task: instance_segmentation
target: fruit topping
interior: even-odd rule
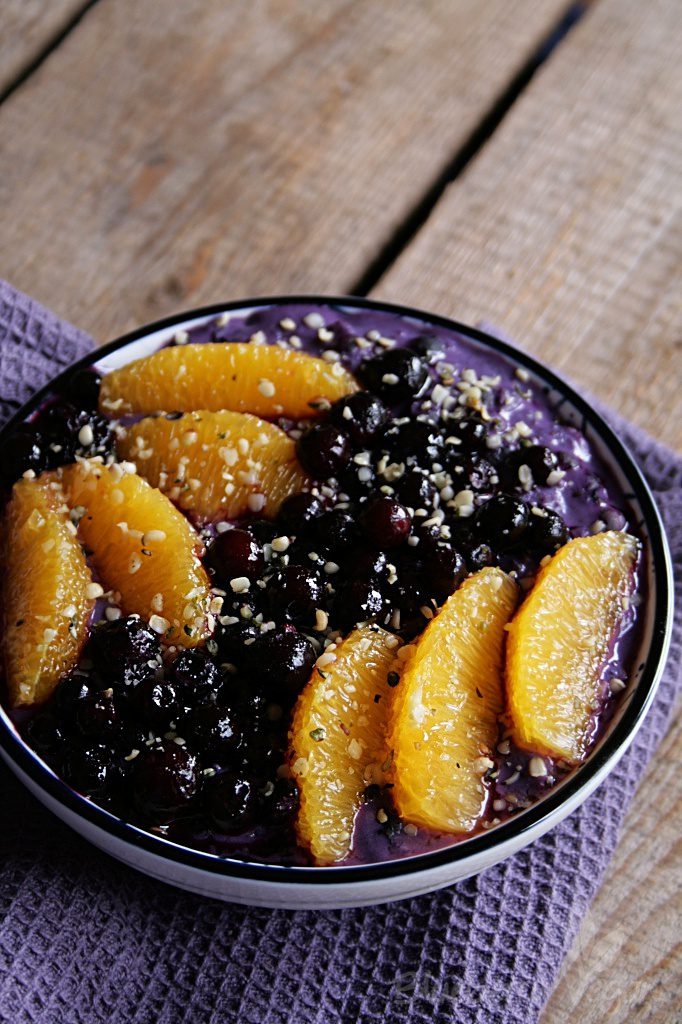
[[[415,352],[407,348],[392,348],[362,362],[358,367],[357,375],[363,385],[391,406],[396,406],[419,395],[425,387],[429,376],[427,366]]]
[[[509,707],[516,741],[520,746],[574,762],[582,761],[587,751],[594,716],[603,698],[602,671],[610,653],[610,648],[634,587],[638,542],[626,533],[604,532],[593,536],[569,541],[541,571],[532,589],[510,625],[507,654],[507,683]]]
[[[316,862],[322,864],[342,860],[350,851],[354,817],[365,788],[379,778],[387,759],[386,726],[391,690],[387,677],[394,664],[397,645],[395,637],[374,626],[353,631],[336,649],[324,653],[297,703],[291,726],[289,764],[300,791],[300,807],[296,822],[299,841],[310,850]]]
[[[15,707],[43,702],[51,695],[60,679],[75,666],[88,634],[88,625],[94,602],[92,579],[59,487],[45,480],[27,480],[15,484],[5,515],[3,527],[3,648],[5,675],[11,705]]]
[[[176,417],[164,416],[145,418],[130,427],[117,445],[120,457],[134,462],[141,476],[164,493],[180,508],[200,520],[219,518],[239,518],[257,513],[266,516],[276,515],[283,501],[306,486],[306,476],[297,459],[295,444],[283,430],[255,416],[229,411],[212,412],[200,411]]]
[[[393,796],[398,813],[409,822],[442,832],[471,832],[483,812],[487,797],[485,774],[494,764],[490,758],[498,737],[498,718],[504,704],[503,659],[505,628],[516,606],[518,590],[512,579],[498,569],[488,568],[469,578],[446,603],[409,651],[395,695],[391,719],[390,744],[393,750]]]
[[[61,477],[71,507],[79,512],[78,535],[92,553],[93,562],[106,588],[118,594],[123,611],[140,615],[152,629],[168,642],[188,647],[201,643],[209,633],[208,607],[210,600],[210,583],[197,554],[201,547],[199,539],[187,521],[165,496],[135,473],[127,472],[117,463],[107,468],[96,462],[82,462],[61,471]]]
[[[147,414],[159,411],[230,410],[271,418],[283,415],[298,419],[316,415],[320,408],[358,389],[354,378],[338,363],[330,363],[318,358],[276,346],[241,343],[218,344],[210,343],[165,348],[107,374],[101,382],[100,409],[107,414],[141,413]]]

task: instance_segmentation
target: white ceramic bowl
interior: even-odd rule
[[[359,906],[412,897],[466,878],[504,859],[554,827],[583,802],[607,776],[630,745],[653,700],[667,654],[672,622],[672,574],[670,557],[661,521],[650,491],[630,453],[605,422],[573,389],[536,361],[511,346],[470,327],[409,308],[362,299],[315,296],[282,296],[224,304],[177,316],[140,329],[96,351],[96,365],[103,373],[155,350],[181,328],[187,329],[214,319],[223,312],[244,313],[262,306],[302,304],[326,305],[348,310],[378,310],[409,318],[422,330],[434,325],[453,330],[474,343],[507,356],[528,371],[531,382],[544,389],[565,419],[581,429],[620,485],[630,507],[630,517],[644,543],[643,575],[646,599],[642,609],[639,650],[632,656],[632,675],[605,732],[583,764],[533,806],[492,829],[445,848],[412,857],[362,866],[292,867],[223,858],[184,847],[130,825],[77,794],[59,779],[22,740],[6,712],[0,708],[0,754],[27,788],[54,813],[91,842],[127,864],[161,880],[210,897],[258,906],[320,909]],[[10,429],[33,411],[59,381],[59,377],[23,407],[0,434],[0,444],[6,443]],[[92,365],[91,355],[61,376],[68,376],[76,367]]]

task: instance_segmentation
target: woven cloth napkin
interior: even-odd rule
[[[538,1019],[565,957],[603,877],[627,809],[647,763],[666,730],[680,683],[682,601],[678,592],[675,636],[668,666],[653,707],[627,755],[597,792],[563,823],[527,849],[478,876],[431,895],[374,908],[316,913],[243,908],[189,895],[138,874],[91,847],[31,798],[4,767],[0,768],[0,1021],[10,1024],[226,1024],[402,1024],[531,1024]],[[90,338],[0,281],[0,421],[5,419],[40,385],[90,348]],[[636,429],[609,416],[644,468],[664,517],[675,562],[678,591],[682,580],[682,460]]]

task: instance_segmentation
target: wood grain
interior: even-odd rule
[[[682,54],[682,19],[678,0],[600,0],[541,71],[464,175],[451,185],[423,231],[379,284],[377,295],[440,310],[467,321],[486,319],[498,324],[530,350],[669,443],[682,447],[682,412],[679,398],[682,375]]]
[[[4,218],[1,274],[102,340],[149,319],[205,302],[289,290],[343,291],[362,273],[563,10],[566,0],[459,0],[433,0],[418,4],[330,0],[308,5],[279,0],[188,0],[180,5],[153,0],[100,0],[55,52],[0,111],[0,206],[13,214]]]
[[[625,821],[622,839],[610,864],[608,878],[590,910],[543,1017],[542,1024],[631,1024],[678,1024],[682,1017],[682,844],[679,818],[682,807],[682,715],[678,715],[667,737],[648,768],[637,797]]]
[[[70,21],[87,5],[87,0],[2,0],[0,7],[0,95],[4,93],[15,81],[53,41]]]

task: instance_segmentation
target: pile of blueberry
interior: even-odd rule
[[[111,810],[146,827],[164,826],[181,818],[198,833],[210,831],[230,836],[248,833],[251,846],[256,828],[261,847],[285,848],[292,838],[289,832],[299,799],[295,784],[277,776],[277,767],[285,760],[286,724],[273,687],[249,683],[222,669],[205,649],[185,650],[164,663],[159,638],[136,616],[98,624],[93,630],[79,668],[61,682],[50,702],[26,723],[27,740],[70,785]]]
[[[8,489],[27,471],[32,471],[36,476],[43,472],[75,461],[76,457],[107,456],[113,454],[115,437],[111,422],[97,412],[100,378],[95,372],[85,369],[75,374],[65,383],[60,396],[42,407],[33,420],[18,427],[12,435],[11,442],[0,449],[0,484]]]

